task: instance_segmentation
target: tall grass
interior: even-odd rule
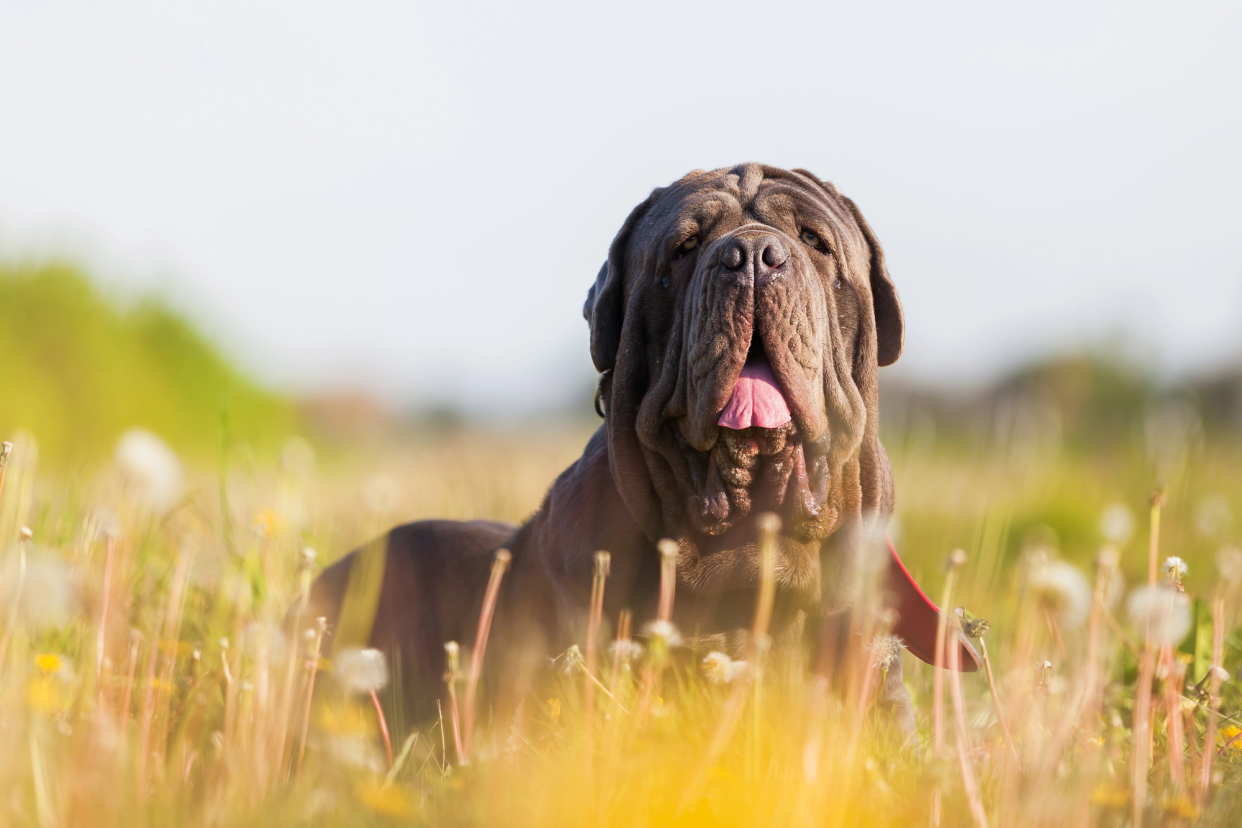
[[[948,691],[937,701],[931,667],[899,655],[918,718],[916,734],[901,734],[874,706],[891,661],[882,596],[868,589],[854,612],[859,634],[836,660],[838,679],[830,689],[784,650],[767,646],[768,603],[758,606],[746,665],[677,645],[677,630],[642,617],[614,632],[594,618],[587,628],[601,636],[549,665],[544,691],[504,721],[468,690],[471,644],[447,673],[441,718],[426,723],[394,720],[395,677],[372,697],[345,662],[325,659],[318,620],[302,617],[289,638],[279,625],[318,566],[396,521],[431,515],[520,518],[534,509],[551,479],[581,446],[581,434],[503,439],[474,434],[410,447],[320,476],[305,464],[191,476],[184,500],[157,514],[109,471],[69,478],[38,473],[34,442],[18,439],[0,493],[0,610],[0,823],[15,825],[441,824],[446,825],[1134,825],[1242,823],[1242,705],[1232,677],[1239,667],[1242,554],[1230,549],[1231,528],[1210,538],[1196,527],[1203,497],[1216,492],[1238,505],[1235,457],[1222,448],[1169,485],[1154,541],[1145,520],[1151,476],[1138,461],[1059,460],[1034,479],[969,458],[895,453],[900,499],[898,546],[931,595],[948,595],[945,634],[982,638],[992,674],[940,673]],[[1128,507],[1132,531],[1098,530],[1100,514],[1115,500]],[[675,617],[676,591],[670,579],[660,601],[665,618]],[[607,560],[599,559],[595,588],[609,589]],[[1147,586],[1151,548],[1159,555],[1155,587]],[[380,723],[390,732],[392,757],[385,752]]]

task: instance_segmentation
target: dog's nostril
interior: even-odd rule
[[[780,245],[772,244],[763,249],[762,260],[765,265],[769,267],[777,267],[785,263],[788,257],[787,252]]]
[[[735,270],[741,267],[746,257],[740,245],[735,243],[728,248],[723,255],[721,259],[722,264],[727,268],[731,270]]]

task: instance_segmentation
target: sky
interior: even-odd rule
[[[693,170],[754,161],[810,169],[856,200],[878,235],[906,310],[907,350],[895,372],[924,383],[977,383],[1042,354],[1118,342],[1161,372],[1210,371],[1242,356],[1242,3],[858,3],[595,3],[47,2],[0,0],[0,256],[68,255],[86,263],[110,291],[160,293],[190,311],[229,353],[265,382],[299,393],[349,387],[397,404],[444,404],[495,411],[534,411],[577,398],[592,376],[581,304],[620,222],[649,191]]]

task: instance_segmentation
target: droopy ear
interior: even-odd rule
[[[847,197],[841,195],[842,202],[847,206],[864,236],[870,250],[870,263],[869,274],[877,332],[877,354],[879,367],[887,366],[896,362],[904,349],[904,316],[898,295],[885,266],[883,249],[855,203]]]
[[[601,268],[594,283],[589,289],[582,313],[589,325],[591,337],[590,344],[591,357],[596,368],[601,373],[614,368],[619,348],[624,314],[625,251],[632,230],[662,189],[658,189],[630,213],[612,242],[607,260]]]

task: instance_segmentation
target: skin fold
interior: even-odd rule
[[[639,624],[654,616],[659,584],[658,539],[671,538],[679,547],[674,623],[697,647],[742,655],[754,605],[759,568],[754,516],[767,510],[781,516],[773,637],[795,651],[814,651],[822,635],[839,636],[866,573],[888,564],[882,535],[893,509],[893,477],[878,435],[878,369],[897,360],[904,343],[903,313],[879,243],[853,202],[809,172],[749,164],[707,172],[698,170],[654,192],[627,216],[585,301],[592,359],[601,376],[597,405],[607,416],[579,459],[558,477],[535,515],[521,526],[487,522],[426,521],[401,526],[325,570],[312,588],[305,617],[327,617],[333,648],[370,645],[384,649],[398,666],[409,717],[434,717],[436,699],[443,696],[444,641],[472,644],[494,551],[510,549],[512,566],[503,583],[487,657],[486,688],[498,709],[517,706],[554,655],[582,638],[596,550],[608,550],[613,560],[604,600],[607,623],[629,608]],[[717,423],[748,360],[766,360],[789,410],[790,422],[774,428],[728,429]],[[904,728],[914,723],[897,661],[878,700]],[[347,605],[371,609],[360,623]]]

